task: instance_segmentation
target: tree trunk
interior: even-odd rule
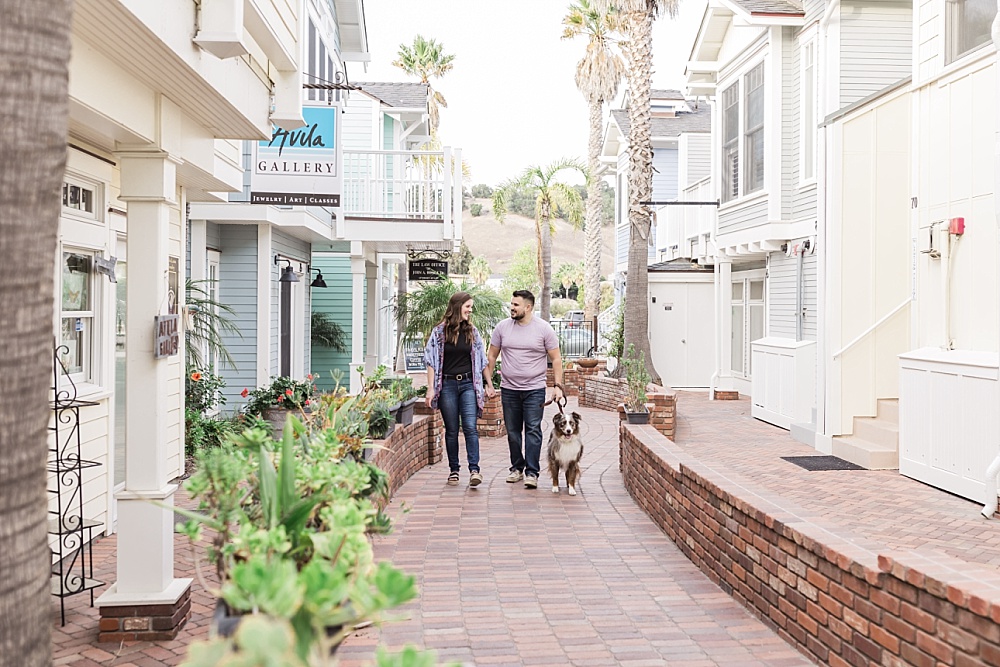
[[[651,239],[651,224],[649,212],[640,202],[650,201],[652,192],[652,157],[650,119],[650,98],[653,14],[648,10],[641,12],[630,12],[625,17],[627,39],[624,50],[628,62],[629,112],[629,208],[630,236],[626,282],[625,345],[634,344],[636,353],[644,352],[647,366],[654,383],[660,383],[660,378],[652,364],[648,328],[648,256]]]
[[[591,321],[594,315],[599,314],[601,292],[600,287],[602,240],[602,202],[600,196],[600,182],[596,174],[598,169],[602,142],[602,115],[603,105],[602,101],[592,100],[590,104],[590,126],[588,167],[590,175],[587,200],[585,238],[585,321]]]
[[[543,202],[541,213],[541,223],[539,228],[541,243],[542,272],[540,276],[541,283],[540,292],[540,317],[546,321],[550,321],[551,297],[551,286],[552,263],[551,259],[552,247],[551,222],[551,205],[547,202]]]
[[[70,0],[0,0],[0,117],[5,120],[0,138],[0,269],[0,370],[5,381],[0,384],[0,551],[4,563],[0,580],[0,667],[38,667],[51,665],[51,633],[50,560],[46,530],[47,508],[46,469],[53,331],[54,281],[61,185],[65,169],[67,131],[71,4]]]

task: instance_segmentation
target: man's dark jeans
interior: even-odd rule
[[[546,390],[542,388],[531,390],[517,390],[501,388],[501,397],[510,453],[511,470],[523,471],[527,475],[539,476],[542,439],[541,421],[543,416]],[[522,450],[522,430],[523,432],[523,453]]]
[[[476,393],[472,377],[469,376],[460,381],[453,379],[444,379],[438,400],[438,404],[445,427],[445,446],[449,462],[450,471],[457,472],[461,469],[459,455],[459,428],[464,434],[469,468],[471,472],[480,470],[480,446],[477,428],[477,414],[478,410]]]

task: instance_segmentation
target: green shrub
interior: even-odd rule
[[[482,213],[482,205],[479,203],[473,203],[470,208],[471,215],[474,217],[479,217]]]

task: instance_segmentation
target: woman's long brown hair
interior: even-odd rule
[[[441,321],[445,326],[444,331],[446,341],[456,345],[460,333],[470,344],[473,339],[471,321],[462,320],[461,310],[464,304],[474,298],[468,292],[458,291],[450,299],[444,315]]]

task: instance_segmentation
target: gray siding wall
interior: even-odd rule
[[[768,274],[768,335],[790,339],[794,339],[796,334],[796,324],[795,315],[796,303],[797,257],[786,257],[783,252],[771,253]],[[803,256],[802,278],[803,292],[803,303],[805,307],[805,318],[803,322],[803,340],[817,340],[817,263],[815,254]]]
[[[208,249],[220,250],[221,244],[220,224],[208,222],[206,225],[206,244]]]
[[[278,281],[285,264],[276,265],[272,263],[271,271],[272,275],[270,295],[271,312],[270,367],[274,376],[280,374],[280,285]],[[301,261],[304,266],[308,264],[311,253],[311,244],[293,237],[278,229],[272,229],[272,249],[273,253]],[[309,349],[310,333],[309,319],[306,319],[304,330],[305,360],[310,359]],[[303,276],[303,280],[307,281],[303,288],[305,292],[305,316],[310,319],[311,313],[308,284],[312,281]]]
[[[343,375],[341,382],[345,387],[349,382],[351,355],[352,329],[352,278],[349,254],[317,253],[313,255],[312,265],[322,271],[327,288],[313,290],[313,309],[326,315],[343,329],[345,336],[347,349],[342,353],[326,347],[313,347],[311,351],[311,370],[316,378],[315,382],[320,389],[328,391],[334,388],[332,372],[338,369]]]
[[[226,383],[222,393],[227,401],[225,409],[229,411],[234,410],[245,402],[240,395],[243,388],[254,389],[256,385],[257,351],[257,242],[258,234],[256,225],[227,225],[219,227],[220,251],[219,300],[236,311],[231,318],[240,335],[223,333],[222,340],[236,364],[236,369],[220,361],[219,373]]]
[[[718,229],[719,233],[733,232],[764,224],[767,220],[768,201],[766,197],[751,204],[737,208],[718,212]]]
[[[800,160],[803,132],[808,130],[802,127],[801,66],[801,44],[795,37],[795,28],[784,28],[782,37],[784,65],[782,99],[783,104],[782,111],[783,124],[782,137],[782,219],[789,222],[816,217],[816,187],[813,183],[804,188],[800,188],[802,164]],[[816,134],[815,127],[811,131]]]
[[[841,25],[840,30],[841,68],[840,105],[846,106],[887,87],[911,75],[913,42],[912,23],[912,4],[887,0],[863,3],[846,0],[840,6]]]
[[[241,192],[234,192],[229,193],[228,200],[231,202],[250,202],[252,158],[252,143],[246,139],[242,143],[242,158],[244,171],[243,174],[243,187]]]

